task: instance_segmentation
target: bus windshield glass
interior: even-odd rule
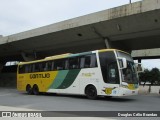
[[[122,82],[125,82],[129,84],[138,84],[138,79],[137,72],[136,71],[134,62],[132,58],[129,54],[119,51],[117,51],[117,56],[120,57],[126,58],[127,62],[127,68],[121,70],[122,74]]]

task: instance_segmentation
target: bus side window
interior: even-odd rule
[[[80,68],[90,68],[97,67],[97,65],[96,54],[90,54],[92,55],[87,55],[82,57],[80,60]]]
[[[90,68],[91,62],[91,56],[87,55],[80,58],[80,68]]]
[[[25,73],[31,73],[32,71],[32,64],[27,64],[29,65],[26,65],[25,69]]]
[[[64,68],[65,70],[69,69],[69,60],[67,58],[64,62]]]
[[[80,59],[80,68],[84,68],[85,63],[85,59],[86,58],[82,57]]]
[[[35,72],[35,64],[32,64],[32,72]]]
[[[54,66],[56,70],[63,70],[64,68],[64,60],[62,59],[58,59],[60,60],[57,60],[53,63],[55,63],[55,66]]]
[[[73,57],[75,58],[69,58],[69,69],[78,69],[79,67],[79,61],[78,57]]]
[[[52,61],[52,65],[51,70],[54,70],[54,61]]]
[[[28,71],[29,68],[27,67],[30,65],[26,65],[25,68],[25,73],[28,73],[29,69]]]
[[[91,55],[91,61],[90,66],[91,68],[96,67],[97,67],[97,63],[96,54],[92,54],[94,55]]]
[[[41,62],[40,65],[40,72],[47,71],[47,67],[46,62]]]
[[[48,63],[44,62],[43,61],[42,66],[43,71],[47,71],[48,69],[47,68],[47,64]]]
[[[20,65],[19,68],[19,73],[22,74],[20,73],[25,73],[25,65]]]
[[[53,68],[52,64],[53,62],[52,61],[48,61],[47,64],[47,71],[51,71]]]
[[[33,64],[34,69],[33,72],[39,72],[40,70],[39,63],[35,63],[37,64]]]
[[[34,64],[30,64],[30,67],[31,71],[29,72],[34,72]]]
[[[52,65],[52,69],[53,71],[57,70],[56,61],[57,60],[53,61]]]
[[[86,56],[85,58],[85,62],[84,66],[85,68],[89,68],[90,66],[91,61],[91,57],[90,56]]]

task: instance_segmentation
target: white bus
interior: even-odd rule
[[[138,81],[138,77],[134,62],[131,56],[127,53],[119,50],[113,49],[104,49],[98,50],[88,52],[73,54],[65,54],[48,57],[44,59],[28,62],[23,62],[19,63],[17,73],[17,89],[20,91],[25,91],[29,94],[34,94],[36,95],[42,92],[69,94],[73,94],[86,95],[90,99],[95,99],[99,96],[124,96],[137,95],[139,86]]]

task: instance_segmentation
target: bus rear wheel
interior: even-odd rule
[[[91,85],[87,86],[87,87],[85,91],[85,93],[88,98],[93,100],[97,98],[97,91],[95,87],[96,86]]]
[[[32,89],[30,85],[28,85],[27,84],[26,89],[27,94],[31,95],[32,93]]]
[[[39,93],[39,89],[37,85],[34,85],[33,88],[33,93],[34,95],[38,95]]]

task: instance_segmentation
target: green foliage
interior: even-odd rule
[[[150,82],[152,86],[154,84],[160,85],[160,70],[158,68],[154,68],[151,70],[145,69],[144,72],[140,73],[139,76],[140,81],[145,82]]]

